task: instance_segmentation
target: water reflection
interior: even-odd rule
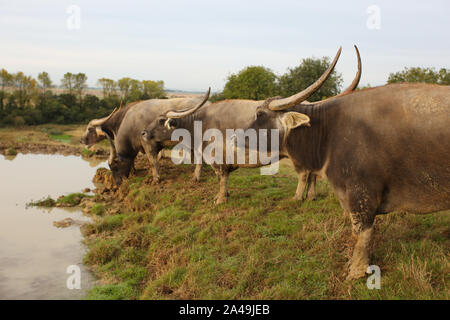
[[[48,195],[54,198],[60,195],[75,192],[81,192],[85,187],[94,188],[91,180],[99,164],[106,166],[103,162],[98,163],[82,161],[80,157],[56,155],[25,155],[19,154],[13,159],[8,159],[0,156],[0,299],[82,299],[92,282],[92,277],[86,269],[81,264],[85,249],[81,243],[82,239],[79,226],[75,225],[64,229],[60,229],[53,226],[53,221],[58,221],[69,217],[77,221],[88,221],[87,217],[83,216],[80,210],[73,209],[54,208],[50,210],[32,207],[27,209],[26,204],[31,200],[38,200]],[[69,290],[66,286],[67,278],[71,275],[66,272],[68,265],[79,265],[81,269],[81,290]]]

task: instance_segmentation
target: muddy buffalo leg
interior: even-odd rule
[[[193,172],[192,181],[194,182],[198,182],[200,181],[202,165],[201,163],[199,164],[195,164],[195,156],[193,148],[191,151],[191,163],[195,165],[194,174]]]
[[[155,150],[147,144],[143,143],[142,145],[144,149],[146,155],[150,163],[152,170],[153,183],[158,184],[160,181],[159,169],[158,164],[158,154],[160,150]]]
[[[377,197],[373,195],[365,186],[359,186],[355,183],[348,193],[346,198],[343,202],[345,211],[349,212],[352,224],[352,230],[354,238],[356,238],[356,243],[354,247],[352,256],[349,263],[349,267],[348,280],[357,279],[365,276],[369,264],[371,245],[374,229],[373,225],[375,219],[377,206],[376,201]]]
[[[215,172],[218,178],[219,182],[219,192],[216,197],[215,204],[219,204],[227,202],[228,196],[229,196],[228,189],[228,179],[230,171],[230,168],[227,167],[229,166],[212,164],[213,165],[211,165]]]

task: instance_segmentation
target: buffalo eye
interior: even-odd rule
[[[166,119],[162,118],[159,120],[159,124],[163,126],[164,126],[164,125],[166,121]]]

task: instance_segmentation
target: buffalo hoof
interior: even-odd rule
[[[215,200],[215,204],[218,205],[224,203],[228,202],[227,201],[227,197],[219,197]]]
[[[349,281],[359,279],[367,276],[367,272],[366,274],[367,269],[369,266],[368,264],[364,264],[358,265],[351,264],[349,270],[349,272],[346,279],[347,280]]]
[[[191,180],[193,183],[197,183],[200,182],[200,177],[198,177],[194,175],[194,177],[193,175]]]
[[[161,180],[160,177],[154,177],[152,180],[152,184],[159,184]]]
[[[292,200],[301,202],[304,201],[304,198],[301,196],[296,195],[292,197]]]

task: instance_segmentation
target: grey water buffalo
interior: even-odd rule
[[[194,98],[154,99],[131,103],[120,109],[116,109],[107,117],[100,119],[92,120],[87,127],[86,133],[81,140],[86,144],[91,144],[99,140],[97,133],[98,129],[105,134],[109,141],[111,146],[110,157],[108,162],[115,181],[118,185],[128,176],[138,153],[142,152],[146,154],[152,166],[153,183],[159,182],[160,178],[158,171],[158,153],[164,148],[165,144],[147,138],[144,145],[141,134],[142,130],[159,114],[168,110],[182,110],[194,107],[199,104],[208,104],[207,99],[210,96],[208,91],[208,97],[200,99]],[[200,175],[201,164],[196,167],[196,174]]]
[[[244,100],[239,100],[226,100],[214,103],[207,107],[200,108],[200,106],[184,112],[177,112],[174,110],[164,113],[162,113],[151,122],[143,132],[143,137],[162,142],[170,141],[174,129],[187,129],[193,137],[194,135],[194,123],[201,120],[202,126],[202,134],[211,129],[216,129],[224,133],[230,129],[247,128],[252,122],[255,116],[256,108],[261,105],[264,101]],[[228,197],[228,178],[230,173],[240,167],[258,167],[262,165],[259,161],[255,165],[243,164],[227,164],[222,160],[222,164],[212,163],[211,165],[219,179],[219,191],[216,197],[216,204],[226,202]],[[294,199],[302,200],[305,189],[311,199],[315,196],[315,186],[316,176],[307,171],[302,168],[296,167],[298,175],[298,185]],[[345,95],[353,91],[358,85],[361,74],[361,63],[359,53],[355,46],[358,58],[358,71],[354,80],[350,86],[341,95]],[[327,70],[321,78],[321,83],[317,87],[318,89],[331,73],[338,60],[341,50],[339,50],[336,56]],[[287,157],[287,154],[280,153],[279,158]],[[212,141],[203,143],[203,150],[210,142]],[[224,139],[223,144],[227,143]]]
[[[278,129],[282,152],[287,154],[297,168],[313,172],[329,181],[344,211],[350,215],[353,233],[357,240],[349,266],[348,280],[364,276],[369,264],[372,234],[375,216],[395,211],[415,213],[428,213],[450,209],[450,86],[419,84],[393,84],[364,90],[325,101],[319,105],[301,104],[315,89],[309,88],[291,97],[267,101],[256,109],[250,128],[257,130]]]

